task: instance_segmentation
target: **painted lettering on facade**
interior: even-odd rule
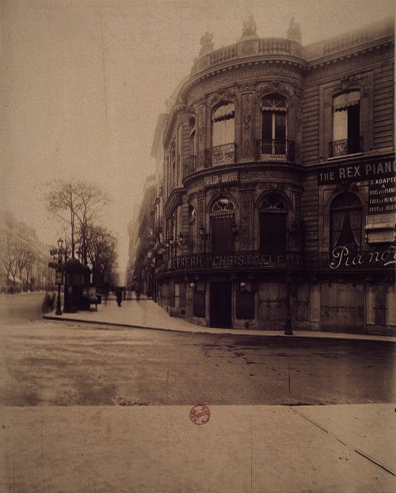
[[[223,255],[198,255],[182,256],[168,260],[167,264],[168,270],[183,269],[198,269],[203,268],[226,269],[242,267],[271,268],[290,268],[297,267],[302,265],[302,256],[297,253],[290,253],[288,254],[245,254]]]
[[[332,166],[323,171],[317,173],[318,185],[333,184],[339,183],[345,180],[352,181],[361,181],[371,179],[386,177],[394,177],[396,172],[396,165],[395,161],[389,161],[382,161],[382,162],[348,165]]]
[[[368,215],[396,211],[396,175],[391,177],[372,179],[369,182],[369,200]]]
[[[396,250],[394,246],[392,246],[382,251],[374,251],[358,253],[358,254],[352,252],[345,246],[337,246],[332,252],[332,259],[330,262],[329,267],[334,270],[342,268],[365,267],[384,267],[396,264]]]
[[[238,172],[231,172],[229,173],[225,173],[218,175],[214,175],[206,176],[205,179],[205,186],[213,185],[221,183],[226,183],[236,181],[238,181]]]

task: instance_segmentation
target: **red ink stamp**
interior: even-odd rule
[[[210,417],[210,411],[208,407],[204,405],[198,405],[193,407],[190,411],[190,418],[193,423],[198,425],[202,425],[207,423],[209,421]]]

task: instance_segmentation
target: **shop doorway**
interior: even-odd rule
[[[232,328],[232,286],[230,282],[210,282],[210,326],[217,328]]]

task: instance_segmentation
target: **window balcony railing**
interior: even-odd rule
[[[206,168],[219,165],[227,164],[231,164],[235,163],[236,159],[236,147],[235,143],[231,143],[213,147],[205,151],[205,166]]]
[[[360,138],[339,140],[335,141],[329,143],[329,156],[330,158],[363,152],[363,139],[361,136]]]
[[[263,157],[267,157],[273,159],[281,159],[293,162],[295,162],[297,153],[296,152],[296,145],[295,141],[287,140],[273,140],[270,142],[265,142],[261,141],[257,141],[257,158],[258,160]]]
[[[190,155],[184,164],[184,177],[185,177],[194,172],[195,172],[197,163],[197,156],[193,155]]]

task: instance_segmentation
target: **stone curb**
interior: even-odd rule
[[[189,328],[178,328],[151,326],[144,326],[140,324],[113,322],[93,320],[89,320],[82,318],[73,318],[65,316],[43,315],[43,319],[51,320],[72,322],[101,325],[111,326],[123,328],[141,328],[149,330],[158,330],[174,332],[179,332],[199,334],[226,335],[258,337],[275,337],[298,338],[336,339],[349,340],[370,341],[391,342],[396,343],[396,337],[388,336],[363,335],[339,333],[316,332],[310,333],[300,331],[296,331],[291,335],[287,335],[280,331],[278,333],[263,331],[243,331],[235,329],[231,330],[224,329],[206,328],[202,325],[202,329],[198,330],[193,327]]]

